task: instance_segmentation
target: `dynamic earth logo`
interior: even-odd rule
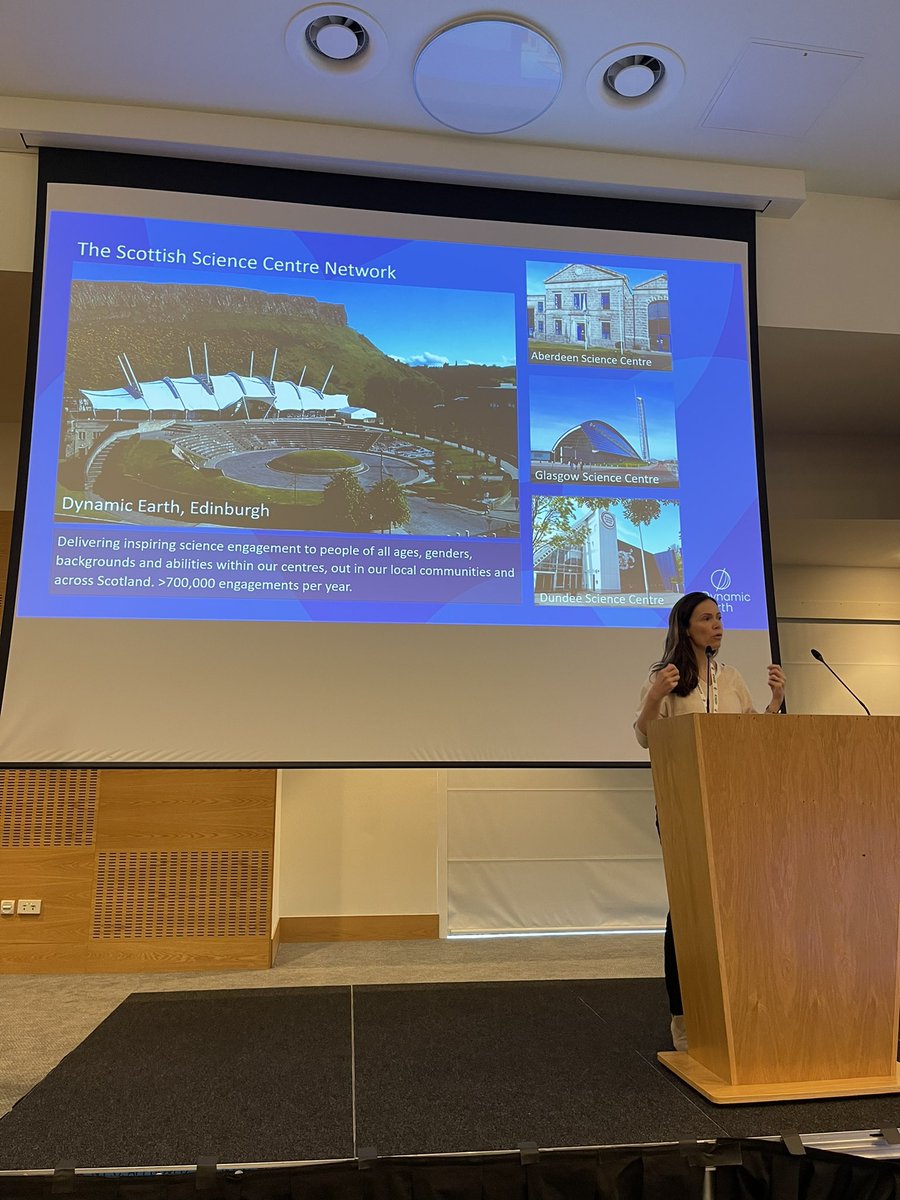
[[[722,612],[733,612],[735,603],[749,603],[751,599],[751,594],[742,592],[731,592],[727,591],[733,581],[729,571],[723,567],[711,572],[710,580],[715,600]]]
[[[714,593],[722,592],[729,588],[731,583],[731,575],[726,569],[722,568],[711,572],[710,580]]]

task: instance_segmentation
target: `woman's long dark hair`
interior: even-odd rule
[[[700,603],[714,598],[703,592],[696,591],[686,594],[671,608],[663,657],[651,667],[651,675],[671,664],[676,666],[679,672],[679,683],[673,690],[674,694],[683,697],[691,693],[698,686],[699,676],[696,657],[693,645],[688,634],[688,627],[694,611]]]

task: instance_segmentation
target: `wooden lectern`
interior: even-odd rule
[[[900,997],[900,717],[690,714],[652,722],[649,739],[665,869],[685,1011],[688,1053],[660,1052],[659,1060],[712,1102],[725,1104],[900,1092],[897,1056]]]

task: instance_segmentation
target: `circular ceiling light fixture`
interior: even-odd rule
[[[388,56],[388,43],[383,30],[373,16],[359,9],[340,3],[320,3],[298,11],[288,24],[285,33],[285,44],[289,54],[301,66],[346,77],[350,75],[360,79],[375,74],[384,66]]]
[[[588,97],[595,106],[608,112],[610,107],[633,111],[640,108],[661,107],[674,99],[683,84],[685,71],[683,62],[675,52],[664,46],[648,44],[622,46],[609,52],[594,65],[588,75],[586,83]]]
[[[414,87],[421,106],[437,121],[447,127],[465,133],[490,134],[509,132],[533,122],[549,108],[557,96],[562,81],[562,65],[556,48],[542,33],[518,21],[488,17],[470,19],[440,31],[431,38],[418,55],[414,70]]]
[[[305,31],[306,40],[315,52],[335,61],[346,61],[364,52],[369,42],[369,36],[366,30],[360,23],[344,14],[332,14],[321,16],[310,22]]]

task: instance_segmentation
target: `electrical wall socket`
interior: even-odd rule
[[[41,899],[19,899],[17,905],[17,913],[20,915],[36,915],[41,913]]]
[[[16,903],[15,900],[10,900],[4,899],[0,901],[0,915],[13,915],[15,911],[15,907]]]

